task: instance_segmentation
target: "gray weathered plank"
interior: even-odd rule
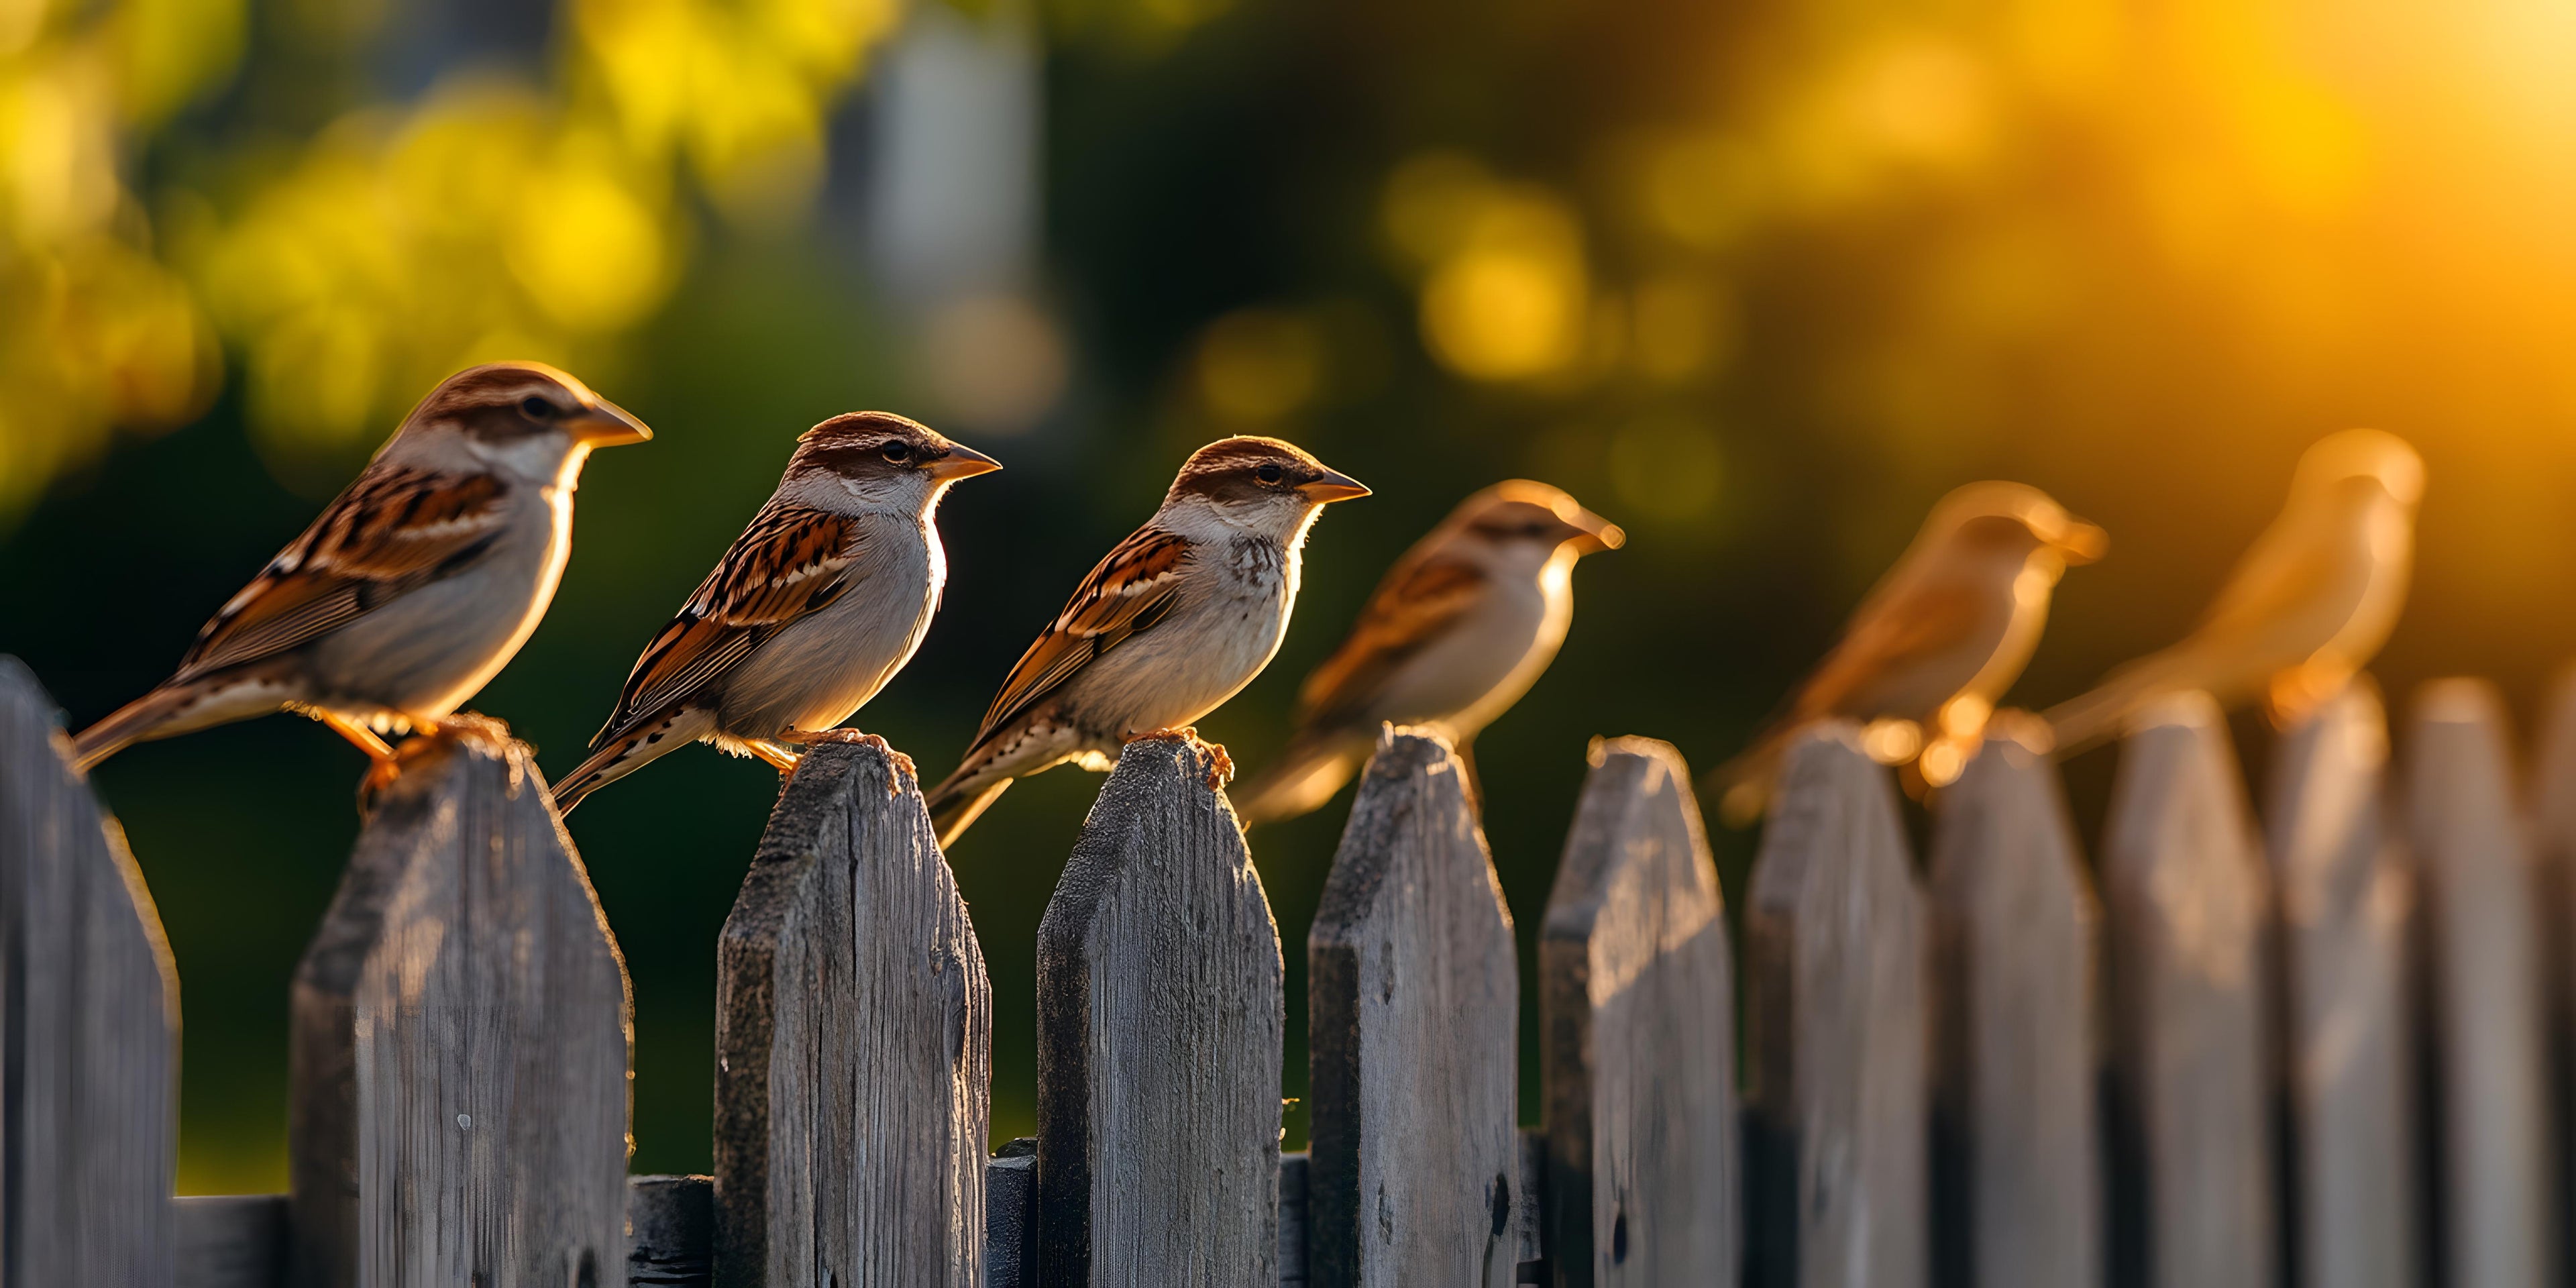
[[[1050,1286],[1104,1284],[1270,1285],[1278,1282],[1280,1074],[1284,1035],[1283,970],[1277,931],[1233,812],[1216,784],[1213,755],[1196,741],[1167,735],[1130,742],[1095,803],[1042,920],[1038,949],[1039,1283]]]
[[[2408,965],[2413,883],[2384,807],[2388,736],[2379,694],[2364,677],[2287,730],[2278,744],[2268,794],[2267,849],[2276,897],[2282,1046],[2291,1143],[2286,1157],[2298,1281],[2316,1288],[2400,1288],[2418,1277],[2417,1151]]]
[[[719,941],[715,1161],[719,1283],[743,1286],[812,1282],[857,1288],[982,1285],[992,1003],[980,948],[911,774],[878,745],[819,744],[804,758],[779,801]]]
[[[168,1284],[172,1274],[175,1232],[169,1200],[175,1164],[178,991],[157,913],[114,820],[106,818],[85,780],[69,768],[55,708],[31,674],[14,658],[0,657],[0,1051],[0,1285]]]
[[[1926,1018],[1930,968],[1923,896],[1916,887],[1888,773],[1865,755],[1850,724],[1832,721],[1806,730],[1791,745],[1753,870],[1746,916],[1747,960],[1748,1130],[1757,1136],[1747,1183],[1766,1198],[1754,1223],[1754,1284],[1919,1286],[1928,1280]]]
[[[628,1235],[627,1282],[630,1288],[704,1288],[711,1283],[715,1240],[714,1177],[702,1175],[642,1175],[629,1177],[627,1217]]]
[[[1470,798],[1464,763],[1438,735],[1388,727],[1363,777],[1309,936],[1311,1168],[1307,1251],[1312,1281],[1328,1285],[1513,1284],[1520,1255],[1510,1221],[1516,1187],[1517,962],[1510,917]]]
[[[2098,913],[2055,771],[2045,755],[2014,738],[2015,723],[1999,715],[1980,750],[1956,782],[1935,798],[1930,893],[1936,1009],[1932,1086],[1935,1114],[1936,1263],[1947,1285],[2088,1285],[2102,1282],[2097,979]]]
[[[2547,1150],[2551,1125],[2546,1084],[2546,1019],[2531,850],[2516,804],[2502,701],[2483,681],[2447,680],[2428,684],[2417,694],[2407,778],[2410,840],[2421,899],[2443,1189],[2441,1216],[2445,1282],[2465,1288],[2531,1288],[2554,1280],[2553,1171]]]
[[[177,1245],[175,1288],[280,1288],[287,1279],[288,1196],[279,1194],[179,1197],[175,1202]]]
[[[2107,960],[2110,985],[2115,1154],[2120,1202],[2115,1205],[2115,1281],[2163,1288],[2254,1288],[2271,1283],[2276,1267],[2270,1083],[2266,1077],[2267,1001],[2261,943],[2268,903],[2266,883],[2226,726],[2215,704],[2202,694],[2184,693],[2159,701],[2134,719],[2118,768],[2104,848]]]
[[[422,743],[362,834],[334,901],[297,971],[292,993],[289,1127],[293,1274],[300,1285],[610,1285],[624,1278],[630,1005],[623,960],[527,749],[487,723],[458,717],[441,737]]]
[[[1542,925],[1540,952],[1544,1102],[1549,1154],[1547,1193],[1553,1282],[1568,1286],[1731,1283],[1741,1256],[1731,965],[1721,896],[1686,766],[1673,747],[1647,738],[1595,741],[1591,765]]]

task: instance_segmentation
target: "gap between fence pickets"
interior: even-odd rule
[[[178,1268],[174,1288],[286,1288],[287,1195],[184,1196],[176,1200]],[[712,1176],[638,1175],[629,1177],[627,1283],[633,1288],[702,1288],[710,1283],[714,1218]],[[1027,1239],[1035,1229],[1027,1211],[1034,1198],[1034,1154],[1014,1151],[1035,1146],[1025,1139],[987,1162],[986,1288],[1029,1288],[1035,1277],[1025,1274]],[[1308,1283],[1305,1252],[1307,1154],[1298,1151],[1280,1156],[1280,1260],[1282,1286]],[[1543,1199],[1544,1145],[1540,1132],[1523,1129],[1512,1222],[1523,1246],[1535,1246]]]

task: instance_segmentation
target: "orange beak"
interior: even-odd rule
[[[1369,496],[1372,490],[1343,474],[1328,470],[1322,476],[1299,486],[1297,490],[1317,505]]]
[[[654,434],[644,423],[614,404],[603,399],[574,413],[564,422],[579,443],[595,449],[650,441]]]
[[[951,444],[946,454],[930,464],[927,470],[933,478],[944,481],[966,478],[998,471],[1003,468],[1000,462],[989,456],[958,444]]]

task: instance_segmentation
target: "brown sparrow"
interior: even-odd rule
[[[591,791],[688,742],[704,741],[789,771],[797,757],[780,745],[861,736],[833,729],[876,695],[916,651],[941,599],[947,564],[933,514],[951,483],[1001,468],[997,462],[904,417],[863,411],[830,418],[802,435],[776,491],[676,615],[648,644],[627,680],[614,713],[590,745],[596,750],[556,786],[556,799],[566,812]]]
[[[1955,779],[1978,742],[1996,702],[2021,674],[2043,631],[2053,589],[2067,566],[2093,562],[2107,545],[2104,530],[2072,516],[2042,491],[2019,483],[1992,481],[1960,486],[1935,505],[1912,544],[1855,611],[1839,641],[1747,751],[1710,776],[1726,822],[1743,827],[1765,810],[1780,756],[1799,727],[1820,719],[1845,718],[1864,724],[1863,748],[1884,764],[1913,764],[1925,783],[1937,787]]]
[[[2130,713],[2157,696],[2184,690],[2205,691],[2228,709],[2262,696],[2275,722],[2286,725],[2338,690],[2384,645],[2404,604],[2411,563],[2414,512],[2425,482],[2422,460],[2405,441],[2379,430],[2350,430],[2322,438],[2300,458],[2283,511],[2243,557],[2195,632],[2167,649],[2126,664],[2095,689],[2047,711],[2061,756],[2117,735]]]
[[[1280,762],[1235,796],[1239,814],[1252,823],[1295,817],[1321,806],[1346,782],[1372,752],[1383,722],[1437,728],[1472,767],[1472,738],[1519,699],[1553,661],[1571,622],[1570,570],[1581,556],[1623,545],[1624,532],[1548,484],[1515,479],[1478,492],[1403,555],[1380,582],[1346,642],[1303,682],[1298,728]]]
[[[1010,673],[958,768],[926,798],[943,846],[951,843],[1014,780],[1072,760],[1093,771],[1108,770],[1127,741],[1189,724],[1214,710],[1251,681],[1273,656],[1289,622],[1299,584],[1301,544],[1324,504],[1367,495],[1370,490],[1282,440],[1246,435],[1202,446],[1185,464],[1155,515],[1102,559]]]
[[[76,761],[85,770],[130,744],[289,709],[318,719],[376,761],[368,780],[379,787],[397,771],[379,731],[432,730],[502,669],[531,635],[550,603],[569,553],[575,487],[591,449],[648,440],[648,428],[562,371],[538,363],[498,363],[469,369],[448,378],[417,405],[353,483],[204,626],[173,677],[78,735]]]

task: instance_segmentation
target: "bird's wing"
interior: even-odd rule
[[[595,746],[631,720],[656,714],[741,662],[757,645],[791,623],[836,601],[849,587],[864,547],[858,518],[798,505],[771,505],[758,514],[679,611],[647,645],[626,682],[614,715],[593,742]]]
[[[978,744],[1068,680],[1084,665],[1137,633],[1151,628],[1171,609],[1189,553],[1188,539],[1148,524],[1121,542],[1090,572],[1067,605],[1020,658],[988,710],[976,740]]]
[[[457,571],[483,553],[505,527],[504,481],[490,474],[445,473],[400,466],[370,467],[205,625],[180,664],[177,681],[283,654],[349,623],[406,592]]]
[[[1300,691],[1303,729],[1331,727],[1357,719],[1402,664],[1449,630],[1492,592],[1491,582],[1479,568],[1453,559],[1431,559],[1394,571],[1375,592],[1345,643],[1307,678]]]
[[[2241,560],[2191,636],[2194,642],[2241,643],[2279,628],[2281,617],[2329,590],[2343,570],[2337,552],[2326,542],[2313,539],[2299,541],[2278,526],[2260,537]],[[2331,630],[2317,640],[2320,647]]]
[[[1853,709],[1870,687],[1914,662],[1960,647],[1976,634],[1988,618],[1979,588],[1961,581],[1943,579],[1898,592],[1859,617],[1800,690],[1791,713],[1798,722],[1830,715],[1868,716],[1875,713]],[[1965,685],[1984,664],[1978,657],[1957,676],[1957,684]],[[1947,698],[1946,694],[1931,698],[1933,705]]]

